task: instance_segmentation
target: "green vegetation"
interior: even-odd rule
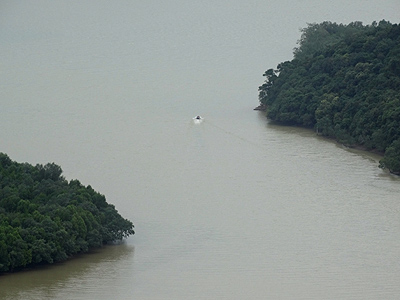
[[[33,265],[62,261],[75,254],[85,252],[92,248],[100,247],[105,243],[123,239],[134,233],[132,222],[122,218],[113,205],[107,203],[105,197],[94,190],[89,186],[85,187],[77,180],[66,181],[61,175],[63,170],[54,163],[33,166],[27,163],[18,163],[11,160],[6,154],[0,153],[0,272],[11,271]]]
[[[264,74],[266,80],[259,88],[259,100],[261,105],[267,108],[267,117],[272,120],[290,125],[298,125],[313,128],[320,134],[331,137],[348,146],[361,146],[368,150],[374,150],[385,154],[379,166],[388,169],[394,173],[400,174],[400,26],[384,21],[365,26],[360,22],[354,22],[347,25],[325,22],[318,24],[309,24],[302,32],[301,38],[298,42],[299,47],[295,48],[293,60],[280,63],[276,69],[269,69]]]

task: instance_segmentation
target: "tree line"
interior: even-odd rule
[[[82,253],[101,246],[106,243],[120,240],[134,234],[134,226],[131,221],[123,218],[112,204],[107,204],[105,196],[93,190],[91,186],[84,186],[77,180],[67,181],[62,175],[61,167],[53,163],[32,165],[13,161],[5,153],[0,153],[0,272],[14,271],[25,267],[62,261],[78,253]]]
[[[332,137],[349,147],[361,146],[368,150],[373,150],[384,154],[380,167],[389,169],[392,173],[400,174],[400,26],[384,20],[366,26],[359,22],[353,22],[347,25],[328,22],[309,24],[303,30],[292,60],[279,63],[276,69],[270,68],[263,74],[265,81],[259,88],[259,100],[261,105],[266,108],[267,117],[274,121],[289,125],[298,125],[313,128],[321,135]]]

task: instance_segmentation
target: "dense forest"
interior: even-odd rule
[[[97,192],[90,186],[85,187],[77,180],[67,181],[62,175],[61,167],[53,163],[33,166],[27,163],[20,163],[12,161],[6,154],[0,153],[0,272],[14,271],[26,267],[65,260],[75,254],[86,252],[91,249],[99,247],[106,243],[123,239],[134,233],[132,221],[122,218],[113,205],[107,203],[105,197]]]
[[[259,99],[261,106],[265,108],[267,116],[271,120],[289,125],[297,125],[314,128],[318,134],[331,137],[350,147],[358,146],[385,154],[379,166],[388,169],[393,173],[400,174],[400,26],[383,20],[365,26],[360,22],[354,22],[347,25],[325,22],[318,24],[309,24],[303,30],[292,60],[280,63],[276,69],[269,69],[263,74],[266,78],[264,83],[259,87]]]

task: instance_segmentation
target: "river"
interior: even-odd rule
[[[0,276],[0,299],[175,299],[398,299],[400,270],[400,179],[378,168],[379,156],[346,148],[305,129],[279,126],[269,123],[262,113],[252,110],[258,105],[257,88],[263,81],[262,72],[292,58],[292,50],[300,36],[299,29],[310,23],[327,20],[343,23],[361,20],[365,24],[384,19],[398,24],[400,7],[398,0],[374,1],[370,0],[224,1],[40,1],[3,1],[0,5],[0,128],[0,150],[19,162],[40,163],[55,162],[61,166],[67,179],[78,179],[106,196],[108,202],[113,203],[122,215],[135,223],[136,234],[120,245],[108,246],[65,262],[33,270]],[[191,119],[199,114],[205,118],[198,125]]]

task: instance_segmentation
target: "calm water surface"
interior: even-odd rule
[[[358,20],[368,23],[382,18],[398,24],[399,1],[300,1],[129,1],[86,1],[82,2],[60,1],[3,1],[0,7],[0,127],[0,150],[19,162],[40,163],[55,162],[62,166],[67,179],[77,179],[106,195],[108,202],[115,204],[121,214],[135,223],[137,233],[122,245],[111,246],[60,264],[0,277],[0,299],[397,299],[400,292],[400,201],[400,180],[377,168],[379,156],[348,149],[319,137],[307,130],[270,124],[261,113],[252,110],[257,104],[257,90],[265,70],[292,58],[292,50],[300,36],[299,29],[309,23],[327,20],[346,23]],[[200,124],[193,123],[192,117],[199,113],[206,119]]]

